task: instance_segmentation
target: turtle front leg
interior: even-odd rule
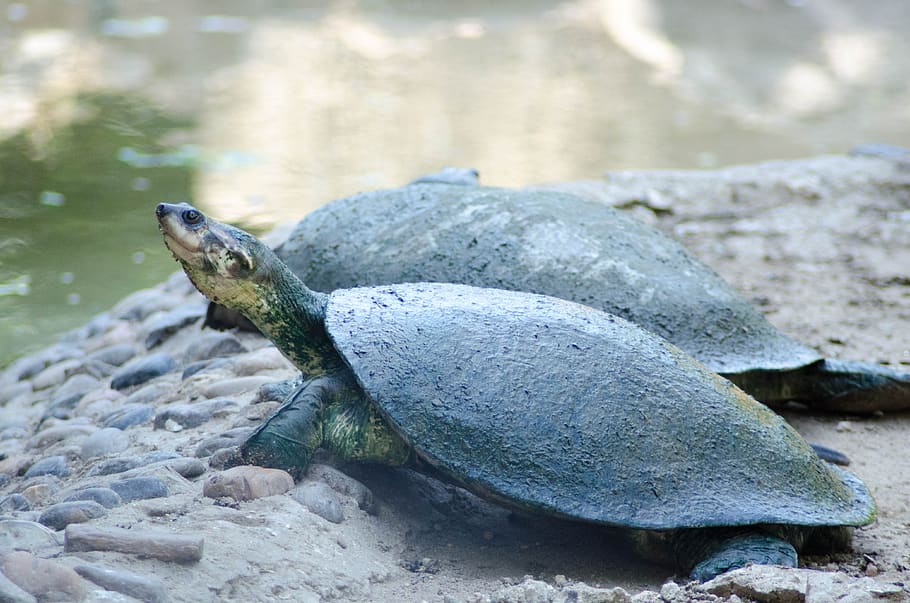
[[[675,535],[674,548],[679,566],[688,571],[691,579],[704,582],[725,572],[745,566],[749,563],[790,567],[797,567],[797,552],[793,545],[782,537],[758,530],[744,531],[712,530],[696,530],[682,530]]]
[[[410,461],[411,449],[383,420],[348,372],[338,372],[313,378],[300,385],[277,410],[258,427],[244,442],[228,464],[249,464],[284,469],[296,477],[304,472],[317,448],[322,447],[347,460],[380,462],[399,466]]]

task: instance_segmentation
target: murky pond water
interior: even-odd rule
[[[419,174],[452,164],[479,168],[484,183],[510,185],[595,177],[608,168],[703,167],[843,151],[857,143],[875,141],[910,146],[910,4],[903,1],[792,0],[704,1],[615,0],[468,2],[367,1],[308,2],[36,0],[0,3],[0,339],[0,365],[103,310],[125,294],[157,282],[176,269],[161,244],[151,210],[158,201],[191,200],[221,218],[257,228],[296,218],[326,201],[361,190],[402,184]]]

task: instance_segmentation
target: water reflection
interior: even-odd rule
[[[0,363],[23,345],[80,322],[130,289],[155,282],[171,268],[146,209],[157,201],[190,198],[223,219],[262,226],[297,217],[328,200],[360,190],[397,185],[447,164],[477,167],[485,183],[509,185],[592,177],[609,168],[698,167],[843,151],[856,143],[872,140],[910,146],[910,4],[902,0],[861,3],[850,0],[804,1],[615,0],[419,2],[408,0],[326,0],[296,4],[285,0],[157,2],[152,0],[0,1],[0,230]]]

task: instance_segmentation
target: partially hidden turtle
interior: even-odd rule
[[[303,217],[277,253],[307,285],[318,291],[406,282],[449,282],[543,294],[578,302],[621,316],[670,341],[759,400],[775,407],[793,400],[819,410],[865,413],[910,409],[910,375],[878,364],[822,358],[815,350],[783,334],[718,275],[671,238],[627,214],[591,200],[555,191],[418,183],[396,189],[364,193],[332,202]],[[235,326],[237,319],[212,306],[207,323],[217,327]],[[440,175],[426,182],[439,182]]]
[[[518,509],[624,529],[644,555],[667,558],[700,581],[749,562],[795,566],[798,550],[811,546],[848,546],[850,528],[872,522],[877,509],[864,484],[851,473],[824,462],[782,418],[672,344],[623,319],[580,304],[535,294],[442,283],[401,284],[337,290],[329,294],[312,291],[255,236],[208,218],[189,205],[160,204],[156,211],[165,243],[201,293],[247,316],[308,378],[292,396],[242,443],[231,462],[282,468],[299,475],[320,446],[341,458],[425,469],[490,500]]]

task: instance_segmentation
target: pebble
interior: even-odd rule
[[[50,366],[45,369],[32,378],[31,382],[33,389],[37,391],[47,389],[62,384],[66,378],[68,370],[78,367],[81,363],[79,360],[72,358],[57,363]]]
[[[208,398],[225,397],[229,397],[257,389],[264,384],[273,381],[273,378],[262,376],[249,376],[245,377],[240,377],[219,381],[208,386],[203,391],[203,395]]]
[[[335,491],[322,481],[309,481],[291,490],[290,496],[308,510],[332,523],[342,523],[344,518],[342,506]]]
[[[194,428],[210,420],[217,415],[225,414],[226,410],[238,407],[237,402],[226,398],[217,398],[192,404],[172,404],[164,407],[157,412],[154,421],[154,429],[163,429],[168,421],[172,421],[182,428]]]
[[[172,309],[174,304],[173,298],[163,293],[158,288],[149,288],[134,292],[116,304],[110,311],[110,315],[120,319],[131,321],[139,321],[143,320],[152,313]]]
[[[66,398],[75,395],[83,395],[88,392],[97,389],[100,385],[100,380],[88,374],[80,373],[70,377],[59,387],[55,393],[55,399]]]
[[[371,490],[359,481],[328,465],[315,463],[308,468],[307,477],[313,480],[319,480],[325,483],[335,491],[351,498],[357,503],[359,508],[369,513],[376,513],[375,499]]]
[[[89,525],[71,525],[66,528],[64,547],[64,552],[97,551],[116,551],[161,559],[166,561],[187,562],[199,561],[202,557],[204,542],[203,537],[166,532],[136,529],[132,530],[112,527],[100,527]]]
[[[198,303],[192,303],[174,309],[168,312],[152,316],[144,322],[142,338],[147,349],[151,349],[163,343],[180,330],[196,322],[205,315],[206,306]]]
[[[141,477],[127,478],[122,480],[118,480],[110,483],[109,487],[119,495],[124,503],[139,500],[169,496],[167,486],[160,478],[152,476]]]
[[[25,486],[21,491],[21,495],[27,499],[32,505],[36,505],[42,503],[53,495],[59,490],[59,486],[53,481],[54,476],[39,476],[46,478],[53,478],[51,479],[45,479]]]
[[[59,477],[67,477],[71,472],[64,456],[57,455],[46,457],[36,462],[25,472],[24,477],[27,478],[45,475],[53,475]]]
[[[4,574],[0,573],[0,601],[7,603],[37,603],[37,599],[32,595],[22,589],[8,578]]]
[[[284,494],[294,487],[294,481],[290,474],[282,470],[265,468],[248,465],[243,465],[228,469],[210,477],[205,482],[203,488],[203,495],[212,498],[229,497],[238,501],[244,501],[269,496]]]
[[[164,353],[155,353],[132,361],[125,365],[114,374],[111,380],[111,388],[118,390],[141,384],[174,370],[177,366],[176,361],[170,356]]]
[[[0,550],[17,550],[26,549],[34,551],[42,549],[59,547],[62,543],[55,531],[37,522],[20,519],[5,519],[0,521]]]
[[[185,380],[194,375],[203,371],[227,366],[230,364],[230,360],[226,358],[216,358],[218,359],[203,360],[194,362],[186,366],[181,376],[181,380]]]
[[[194,362],[243,353],[248,351],[233,334],[226,332],[209,332],[195,339],[187,348],[183,358],[184,365],[188,365]]]
[[[297,371],[293,364],[272,344],[265,347],[246,354],[236,356],[230,360],[234,371],[238,375],[251,375],[265,371],[276,370],[288,370]]]
[[[100,586],[105,589],[121,593],[147,603],[163,603],[168,600],[164,583],[156,578],[109,567],[85,564],[77,565],[73,568],[77,574]]]
[[[72,569],[64,565],[51,560],[39,558],[26,551],[16,551],[5,554],[0,561],[0,565],[4,574],[19,587],[41,601],[79,601],[84,597],[87,591],[87,586],[84,580]]]
[[[136,355],[136,346],[132,344],[114,344],[95,351],[87,356],[87,360],[96,360],[114,366],[121,366]]]
[[[198,444],[195,453],[196,458],[209,456],[219,450],[235,447],[241,444],[252,432],[254,428],[248,427],[241,427],[232,429],[221,434],[204,440]]]
[[[133,426],[141,425],[151,420],[154,415],[155,411],[154,407],[148,404],[127,404],[104,418],[102,422],[102,426],[124,430]]]
[[[48,427],[39,432],[27,442],[26,447],[45,449],[54,443],[77,438],[81,439],[95,432],[97,428],[91,425],[75,423],[66,424]]]
[[[81,450],[81,456],[83,460],[120,453],[127,449],[130,444],[130,437],[120,429],[113,427],[106,427],[97,431],[86,438],[82,441]]]
[[[0,512],[27,511],[31,508],[31,504],[27,498],[21,494],[15,493],[0,498]]]
[[[172,386],[167,383],[159,383],[150,383],[129,394],[124,401],[124,405],[143,404],[154,404],[159,402],[166,396],[170,394],[172,390]]]
[[[107,512],[106,508],[97,502],[90,500],[78,500],[80,501],[61,502],[47,508],[38,518],[39,523],[57,530],[61,530],[71,523],[81,523],[104,516]]]
[[[63,502],[86,501],[93,501],[109,509],[118,506],[123,502],[121,498],[113,489],[102,487],[88,487],[75,491],[67,497]]]
[[[195,458],[183,457],[164,462],[165,466],[173,470],[186,479],[192,479],[201,476],[207,469],[205,464]]]

